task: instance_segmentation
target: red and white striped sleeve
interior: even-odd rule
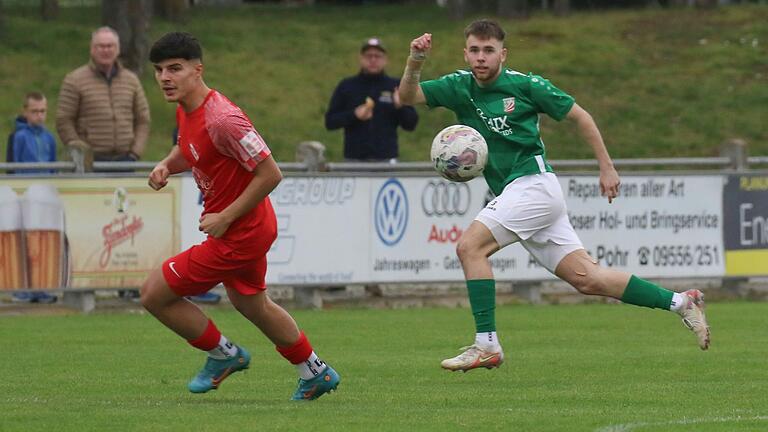
[[[214,145],[219,152],[235,159],[249,172],[254,170],[257,164],[267,158],[272,153],[263,139],[253,126],[249,119],[240,111],[228,113],[215,121],[209,129],[209,134]]]

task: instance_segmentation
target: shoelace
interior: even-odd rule
[[[216,363],[222,360],[217,360],[209,356],[205,364],[203,369],[200,374],[202,376],[213,376],[218,370],[220,366]]]
[[[471,356],[475,356],[480,349],[478,346],[473,344],[474,345],[467,346],[460,348],[461,349],[459,350],[464,352],[457,357],[462,361],[473,358]]]

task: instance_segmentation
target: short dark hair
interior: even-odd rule
[[[198,40],[191,34],[184,32],[170,32],[163,36],[154,43],[150,51],[149,58],[152,63],[158,63],[165,60],[177,58],[188,60],[198,59],[202,62],[202,48]]]
[[[24,101],[24,107],[25,109],[28,105],[29,100],[31,100],[40,101],[45,100],[45,96],[40,92],[36,91],[31,91],[26,94]]]
[[[494,38],[503,42],[505,38],[505,32],[497,22],[486,19],[482,19],[473,22],[466,27],[464,31],[465,39],[472,35],[484,40]]]

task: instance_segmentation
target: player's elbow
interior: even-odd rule
[[[276,163],[274,167],[274,168],[270,173],[269,180],[268,180],[270,188],[270,190],[274,190],[279,184],[282,181],[283,177],[282,173]]]

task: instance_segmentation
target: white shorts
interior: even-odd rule
[[[485,225],[492,233],[500,248],[519,241],[532,256],[543,266],[553,273],[561,260],[569,253],[584,248],[569,220],[562,190],[555,174],[549,172],[519,177],[506,186],[501,195],[493,200],[474,218]]]

